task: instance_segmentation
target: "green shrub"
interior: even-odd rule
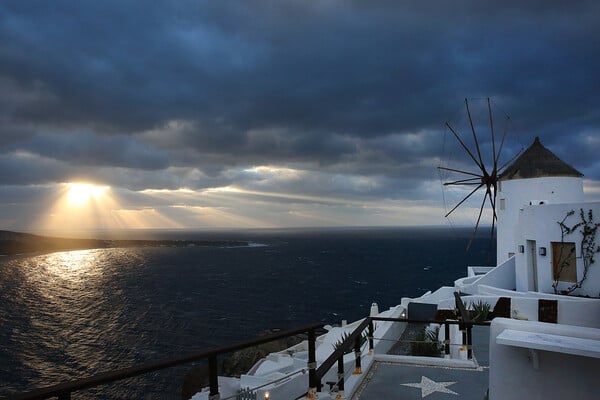
[[[437,339],[439,328],[434,331],[425,329],[417,334],[414,340],[410,344],[410,354],[413,356],[417,356],[440,357],[443,348],[440,344]]]

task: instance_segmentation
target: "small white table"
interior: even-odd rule
[[[594,358],[600,358],[600,340],[589,339],[576,337],[524,331],[509,329],[504,329],[496,338],[496,342],[499,344],[530,349],[568,354]]]

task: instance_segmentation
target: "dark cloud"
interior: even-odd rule
[[[61,182],[78,177],[101,180],[129,189],[190,187],[199,189],[220,185],[260,186],[259,177],[242,172],[261,165],[296,168],[311,175],[300,182],[269,182],[273,190],[388,198],[431,198],[423,183],[436,180],[436,167],[444,156],[447,132],[442,123],[464,118],[463,98],[493,97],[494,115],[511,114],[511,129],[504,149],[507,157],[539,136],[548,147],[594,180],[600,179],[597,164],[600,111],[600,25],[596,20],[600,7],[594,0],[567,4],[551,1],[504,2],[500,4],[466,1],[427,1],[416,4],[388,1],[271,2],[258,0],[232,3],[194,1],[112,2],[31,1],[5,2],[0,5],[0,91],[0,183],[20,185]],[[481,147],[489,151],[489,135],[481,138]],[[341,186],[327,184],[334,175]],[[465,153],[455,154],[463,162]]]
[[[144,7],[62,3],[42,4],[14,6],[22,10],[5,10],[8,17],[2,31],[6,45],[2,58],[3,72],[27,86],[38,80],[58,99],[54,107],[17,114],[19,118],[58,122],[65,118],[82,123],[86,121],[127,131],[152,127],[166,120],[181,118],[222,122],[238,131],[278,126],[359,134],[381,134],[436,124],[449,104],[462,97],[474,95],[498,95],[519,106],[556,92],[562,85],[561,97],[596,104],[598,95],[593,91],[598,55],[590,52],[599,31],[588,15],[598,6],[574,7],[570,12],[543,5],[487,7],[435,2],[425,7],[383,3],[370,9],[358,4],[332,2],[330,6],[291,2],[275,5],[262,2],[210,5],[153,3]],[[559,97],[550,104],[563,110]]]
[[[169,164],[166,155],[157,148],[152,148],[144,143],[137,140],[132,136],[98,136],[88,133],[80,133],[72,132],[68,134],[41,133],[27,142],[27,146],[21,146],[26,150],[48,158],[59,160],[73,166],[104,166],[123,167],[147,170],[165,169]]]
[[[66,167],[55,161],[38,157],[27,153],[18,153],[0,156],[0,185],[27,185],[41,183],[60,182],[64,180],[61,177],[67,176],[69,173]]]

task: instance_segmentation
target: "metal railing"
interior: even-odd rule
[[[314,392],[320,391],[322,387],[321,381],[325,375],[336,362],[337,364],[337,382],[328,382],[332,386],[336,385],[339,391],[343,392],[344,388],[344,367],[343,356],[347,354],[347,350],[353,347],[355,355],[355,364],[353,374],[362,374],[361,361],[361,337],[368,326],[368,331],[367,336],[369,353],[373,355],[374,347],[374,321],[435,324],[444,325],[445,334],[444,347],[444,353],[450,356],[450,325],[459,325],[459,329],[462,333],[462,346],[466,347],[467,351],[467,357],[470,361],[473,357],[472,346],[472,327],[477,325],[482,326],[489,326],[490,322],[475,322],[470,320],[467,313],[459,307],[459,311],[465,313],[466,320],[424,320],[401,318],[375,317],[367,317],[356,327],[354,331],[339,344],[336,349],[316,370],[316,382],[310,384],[310,388],[314,388]],[[311,398],[311,392],[309,391],[306,396]]]
[[[324,376],[335,363],[337,363],[337,374],[338,380],[336,383],[339,391],[344,391],[344,367],[343,358],[349,348],[353,347],[355,355],[355,367],[354,374],[362,374],[361,359],[361,337],[365,328],[369,328],[368,338],[370,351],[373,351],[373,335],[374,331],[373,318],[368,317],[348,336],[339,344],[335,350],[316,370],[316,380],[311,387],[316,392],[321,390],[322,386],[321,382]],[[307,397],[311,398],[311,393],[309,392]]]
[[[468,360],[472,359],[472,326],[477,325],[485,325],[489,326],[490,322],[472,322],[463,304],[458,293],[455,293],[457,307],[462,320],[422,320],[402,318],[372,317],[367,317],[341,342],[330,356],[317,368],[316,357],[316,331],[323,328],[324,324],[312,324],[296,329],[272,334],[203,352],[191,354],[183,357],[170,359],[99,374],[85,378],[39,389],[12,397],[15,400],[30,400],[47,399],[56,397],[60,400],[71,400],[71,393],[188,363],[196,361],[208,359],[209,369],[209,399],[219,399],[217,356],[306,332],[308,338],[308,358],[307,367],[309,375],[308,390],[304,395],[308,398],[315,398],[322,387],[321,381],[327,372],[337,363],[337,382],[327,382],[336,386],[339,391],[344,392],[344,364],[343,359],[348,350],[353,349],[355,356],[355,366],[353,374],[362,374],[361,361],[361,340],[364,330],[368,328],[367,334],[369,353],[372,354],[374,349],[374,321],[414,323],[431,323],[444,325],[445,332],[444,351],[446,355],[450,355],[450,325],[458,324],[462,335],[462,346],[466,347]]]
[[[217,399],[219,395],[218,386],[218,377],[217,360],[218,356],[299,334],[307,334],[309,351],[308,357],[309,387],[315,380],[315,371],[316,367],[315,350],[316,331],[323,328],[324,324],[311,324],[300,328],[263,336],[210,350],[184,356],[113,371],[102,373],[85,378],[46,387],[11,397],[14,400],[38,400],[54,398],[61,400],[71,400],[71,393],[111,383],[161,370],[196,361],[208,359],[209,369],[209,398]]]

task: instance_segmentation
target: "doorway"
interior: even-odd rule
[[[532,290],[538,292],[538,282],[537,259],[537,248],[536,241],[532,240],[527,240],[528,258],[528,266],[531,272],[533,286]],[[528,285],[530,287],[532,286]]]

